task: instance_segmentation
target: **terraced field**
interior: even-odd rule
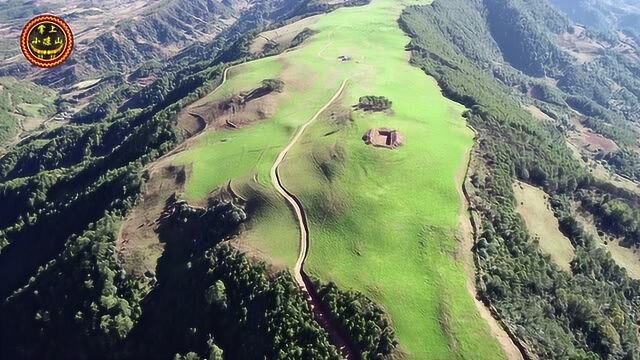
[[[463,108],[443,97],[435,81],[408,63],[408,55],[403,48],[409,40],[398,27],[397,19],[403,7],[410,4],[389,0],[375,0],[371,5],[337,10],[321,17],[309,27],[319,32],[297,49],[283,54],[234,67],[229,73],[227,83],[196,105],[214,104],[234,94],[255,89],[263,79],[278,78],[286,83],[282,93],[269,95],[262,105],[270,110],[265,118],[235,129],[208,131],[196,138],[190,149],[178,155],[173,161],[177,165],[190,165],[191,171],[186,184],[185,197],[198,201],[230,180],[232,188],[252,205],[253,220],[237,245],[279,266],[293,268],[299,251],[299,230],[293,213],[271,183],[269,172],[277,156],[290,141],[296,131],[331,99],[344,81],[348,80],[342,95],[309,126],[284,159],[280,172],[283,185],[301,201],[308,217],[310,246],[305,272],[324,281],[335,281],[341,288],[358,290],[382,304],[390,314],[404,353],[411,359],[497,359],[505,357],[477,311],[465,287],[465,275],[456,237],[461,206],[455,179],[464,164],[465,154],[474,141],[461,116]],[[395,150],[366,146],[361,138],[369,128],[397,129],[405,137],[405,144]],[[385,96],[393,102],[391,111],[366,113],[351,108],[364,95]]]

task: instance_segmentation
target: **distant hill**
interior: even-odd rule
[[[76,37],[76,48],[71,60],[54,71],[42,72],[34,69],[18,55],[0,63],[0,74],[11,76],[28,76],[38,83],[60,87],[103,74],[109,71],[126,72],[148,60],[165,60],[193,42],[208,42],[223,30],[233,24],[241,11],[250,5],[244,0],[231,0],[223,2],[205,0],[129,1],[125,3],[109,0],[101,2],[71,1],[56,0],[48,2],[21,0],[23,5],[0,6],[0,25],[8,25],[11,29],[5,34],[7,38],[18,38],[21,27],[28,17],[38,13],[49,12],[62,17],[69,22]]]
[[[640,1],[634,0],[550,0],[556,6],[575,22],[588,26],[601,31],[611,31],[617,29],[631,31],[636,34],[640,33]]]
[[[292,0],[262,1],[232,0],[217,1],[207,0],[108,0],[104,1],[60,0],[18,0],[10,2],[0,2],[0,44],[5,46],[0,52],[0,76],[13,77],[25,82],[25,87],[33,83],[57,90],[60,97],[54,101],[57,109],[53,114],[64,120],[81,111],[75,118],[80,122],[96,121],[115,111],[141,89],[153,83],[165,65],[179,67],[186,63],[211,62],[224,47],[227,52],[225,62],[239,55],[240,48],[231,48],[232,43],[250,32],[293,17],[325,11],[350,2],[315,0],[298,1]],[[31,66],[20,53],[17,44],[23,26],[29,18],[42,13],[52,13],[62,17],[70,24],[75,36],[76,44],[71,58],[60,67],[44,70]],[[0,109],[0,153],[11,137],[24,138],[34,131],[22,131],[18,125],[19,119],[4,109]],[[158,83],[145,93],[127,102],[127,109],[134,105],[147,106],[139,97],[149,96],[146,100],[154,100],[159,87],[167,88],[166,84]],[[44,116],[37,119],[40,123],[51,124]]]

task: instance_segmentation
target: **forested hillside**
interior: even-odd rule
[[[19,30],[32,13],[54,12],[68,21],[76,36],[76,46],[73,61],[69,62],[53,71],[40,72],[21,61],[18,56],[0,64],[0,73],[4,75],[20,75],[24,77],[26,73],[36,78],[39,83],[60,87],[90,78],[100,77],[103,73],[114,71],[125,72],[148,60],[161,60],[169,58],[178,51],[194,42],[207,42],[233,23],[243,5],[243,1],[231,1],[223,3],[198,0],[194,1],[173,0],[158,2],[137,2],[129,1],[121,2],[109,1],[93,4],[80,1],[59,1],[45,2],[21,0],[13,3],[5,9],[0,8],[0,14],[6,14],[3,25],[10,25],[12,29]],[[19,32],[9,31],[7,38],[19,38]]]
[[[592,97],[583,89],[572,88],[574,81],[552,88],[538,78],[576,75],[568,56],[554,44],[554,34],[566,32],[571,23],[544,2],[527,2],[516,0],[457,0],[436,2],[431,6],[419,6],[407,8],[400,22],[411,35],[412,61],[436,78],[448,96],[468,106],[467,120],[479,133],[468,189],[479,228],[475,248],[479,270],[477,280],[482,293],[496,308],[528,354],[537,354],[540,358],[605,359],[636,359],[640,353],[636,324],[639,315],[640,283],[627,277],[626,272],[613,261],[606,251],[599,247],[574,218],[571,203],[597,204],[601,210],[593,212],[598,222],[612,226],[624,217],[626,226],[615,227],[617,231],[637,229],[637,196],[593,178],[566,145],[563,121],[574,113],[568,105],[572,96]],[[514,214],[513,177],[540,186],[552,195],[552,203],[563,232],[570,238],[576,250],[570,274],[559,269],[548,256],[542,255],[520,218]],[[625,126],[630,121],[621,113],[606,109],[590,113],[584,109],[578,109],[595,123]],[[532,101],[530,90],[533,86],[546,90],[537,92],[537,104],[555,119],[551,124],[536,119],[520,105]],[[533,58],[543,63],[538,67],[521,61]],[[594,71],[577,74],[584,79],[593,79]],[[609,210],[611,201],[616,202],[616,211]],[[637,241],[636,235],[629,234],[628,241]],[[590,202],[585,198],[601,194]]]
[[[103,19],[108,10],[123,16],[81,41],[75,58],[52,72],[39,72],[16,60],[16,52],[3,51],[0,61],[0,95],[0,285],[0,359],[341,359],[340,353],[316,319],[291,275],[242,253],[229,244],[250,220],[247,208],[227,201],[211,201],[205,206],[191,205],[174,197],[166,203],[158,234],[163,250],[156,269],[141,275],[126,272],[115,248],[123,220],[138,203],[150,177],[149,166],[184,142],[187,136],[176,126],[177,113],[218,86],[228,66],[287,50],[278,46],[255,54],[248,47],[259,32],[343,6],[363,5],[367,0],[328,1],[316,0],[207,1],[169,0],[135,9],[128,18],[118,11],[120,2],[103,2],[104,7],[84,8],[71,0],[64,9],[71,23],[89,15]],[[560,0],[435,0],[432,5],[409,6],[397,22],[410,37],[411,62],[436,79],[446,96],[468,107],[464,117],[478,134],[465,187],[475,228],[476,281],[480,297],[498,316],[527,359],[640,359],[640,281],[632,279],[594,235],[640,249],[640,193],[611,180],[615,175],[637,185],[640,180],[640,56],[637,3],[629,0],[576,1]],[[386,310],[363,294],[315,281],[319,300],[362,359],[391,359],[403,356]],[[576,253],[567,272],[541,251],[537,240],[518,214],[512,186],[515,179],[543,188],[564,235],[570,240]],[[14,36],[21,20],[52,9],[54,1],[22,1],[18,3],[0,2],[0,21],[4,35]],[[362,97],[355,108],[390,113],[402,102],[379,95]],[[291,47],[314,34],[306,27]],[[340,66],[359,66],[359,59],[350,59]],[[452,320],[445,316],[438,320],[445,329]]]
[[[194,45],[181,52],[165,65],[142,66],[131,75],[145,78],[153,73],[153,81],[146,85],[132,85],[122,74],[105,78],[96,86],[97,96],[67,124],[26,138],[0,158],[0,214],[0,271],[5,275],[0,285],[0,357],[16,359],[130,358],[134,357],[208,359],[231,358],[259,359],[268,358],[338,358],[337,352],[313,318],[304,298],[288,274],[273,272],[261,264],[250,261],[222,242],[235,233],[244,218],[242,209],[218,204],[206,210],[212,215],[200,237],[193,243],[175,234],[183,222],[166,224],[166,249],[155,274],[138,277],[126,272],[117,259],[115,247],[117,231],[124,215],[136,204],[146,179],[144,167],[170,150],[183,139],[175,124],[175,116],[180,109],[208,92],[221,81],[222,71],[231,62],[241,61],[248,54],[247,43],[254,33],[274,24],[346,5],[277,0],[263,2],[242,12],[236,22],[210,42]]]

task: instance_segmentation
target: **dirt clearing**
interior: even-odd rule
[[[517,201],[517,211],[523,218],[531,235],[538,239],[540,248],[544,253],[550,255],[554,262],[563,269],[569,271],[570,269],[570,261],[573,259],[575,250],[572,245],[569,239],[562,234],[559,229],[559,224],[548,202],[548,196],[543,190],[519,181],[516,181],[513,185],[514,194]]]
[[[546,114],[536,106],[534,105],[529,105],[524,107],[534,118],[541,121],[545,123],[551,123],[555,121],[551,118],[551,117]]]
[[[602,54],[605,48],[604,46],[588,38],[585,33],[585,28],[578,26],[573,26],[573,33],[568,33],[568,32],[558,35],[556,39],[556,44],[575,58],[576,64],[583,64],[593,60]]]
[[[162,254],[165,245],[159,242],[157,231],[158,221],[169,198],[176,193],[183,190],[188,171],[187,168],[168,165],[148,169],[149,176],[143,196],[139,203],[124,221],[121,227],[117,241],[117,250],[124,269],[129,273],[140,276],[148,272],[155,272],[157,260]]]
[[[594,132],[590,129],[581,124],[581,122],[575,117],[570,120],[577,130],[571,132],[568,138],[571,143],[580,149],[593,154],[601,151],[608,153],[617,151],[619,148],[615,142],[601,135]]]

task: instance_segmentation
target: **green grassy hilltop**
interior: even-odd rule
[[[387,0],[376,0],[369,6],[340,9],[322,17],[310,27],[318,32],[301,47],[281,55],[252,62],[233,68],[226,83],[206,99],[211,102],[257,87],[262,79],[277,78],[285,82],[284,93],[275,98],[277,111],[269,119],[238,130],[212,132],[202,136],[193,148],[179,155],[175,163],[192,165],[185,195],[191,199],[200,199],[232,178],[233,186],[245,198],[260,198],[262,205],[243,241],[276,264],[292,266],[298,254],[298,232],[291,211],[271,186],[269,171],[278,153],[286,145],[297,128],[309,120],[335,93],[343,80],[348,79],[346,91],[307,131],[285,160],[281,174],[285,186],[299,197],[305,208],[310,224],[310,251],[305,270],[324,281],[335,281],[341,288],[358,290],[379,302],[390,314],[402,348],[410,359],[445,359],[449,358],[494,359],[502,358],[501,350],[478,313],[466,288],[462,260],[456,257],[459,245],[455,239],[462,208],[458,188],[465,165],[465,155],[473,143],[471,131],[466,128],[462,117],[463,107],[444,98],[435,81],[410,64],[404,47],[409,40],[398,26],[397,19],[406,3]],[[404,145],[394,150],[365,146],[361,135],[374,126],[397,129],[405,138]],[[362,95],[386,96],[393,104],[390,111],[374,113],[354,111],[349,119],[343,117]],[[338,56],[348,56],[350,61],[339,61]]]

